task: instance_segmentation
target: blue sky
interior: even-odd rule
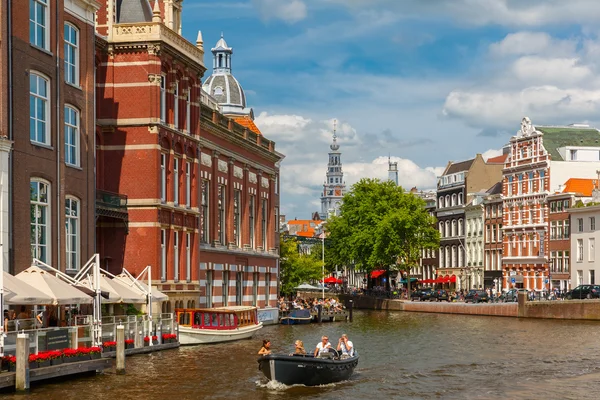
[[[254,108],[257,124],[267,137],[277,142],[277,149],[286,155],[281,174],[282,190],[281,209],[288,218],[308,218],[311,212],[320,210],[320,190],[324,177],[333,119],[337,119],[346,183],[350,185],[363,177],[387,177],[387,156],[399,162],[400,182],[404,187],[433,188],[436,177],[448,161],[468,159],[479,153],[490,156],[499,154],[499,150],[517,130],[522,116],[529,116],[535,125],[583,123],[599,126],[600,82],[598,75],[600,56],[597,22],[600,18],[600,2],[595,0],[193,0],[184,0],[183,34],[194,43],[198,29],[204,33],[207,67],[212,65],[210,50],[223,32],[229,45],[234,48],[233,72],[246,91],[249,106]]]

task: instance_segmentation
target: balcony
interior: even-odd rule
[[[125,195],[102,190],[96,190],[96,198],[95,205],[97,217],[103,217],[119,219],[124,221],[127,226],[128,220],[127,196]]]

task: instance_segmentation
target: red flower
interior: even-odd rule
[[[7,356],[7,361],[11,364],[16,364],[16,356]]]
[[[86,355],[91,353],[91,348],[83,347],[82,348],[78,348],[77,351],[79,355]]]
[[[34,354],[30,354],[29,357],[29,362],[36,362],[38,359],[38,355]]]
[[[74,357],[78,355],[78,350],[74,349],[64,349],[62,352],[64,357]]]
[[[150,337],[146,336],[145,338],[144,336],[144,342],[149,342],[150,341]]]
[[[57,359],[61,357],[62,357],[62,352],[57,350],[55,351],[51,351],[53,350],[44,352],[44,354],[48,356],[48,359]]]
[[[126,339],[125,342],[125,344],[134,344],[134,339]]]
[[[90,353],[94,354],[101,353],[101,348],[96,346],[89,348],[90,352]]]
[[[155,334],[154,336],[153,334],[152,339],[154,341],[158,340],[158,338]]]
[[[115,347],[116,345],[116,341],[107,341],[103,343],[103,347]]]

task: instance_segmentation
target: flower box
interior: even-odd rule
[[[63,359],[63,363],[69,363],[78,361],[77,359],[78,355],[78,351],[75,349],[65,349],[62,351]]]
[[[55,358],[50,360],[52,366],[56,365],[60,365],[64,363],[64,362],[62,357],[58,358]]]
[[[40,368],[44,367],[48,367],[52,365],[50,359],[46,359],[48,360],[40,360],[36,363],[38,364],[37,367]]]
[[[38,367],[38,363],[35,361],[30,361],[29,364],[29,369],[36,369]]]
[[[135,343],[134,339],[126,339],[125,342],[125,349],[133,349],[135,347]]]
[[[2,370],[10,372],[14,372],[16,369],[16,358],[15,356],[7,355],[2,358]]]
[[[175,334],[163,334],[162,337],[163,343],[173,343],[177,342],[177,335]]]

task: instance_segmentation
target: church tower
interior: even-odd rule
[[[329,159],[325,182],[323,186],[323,192],[321,198],[321,219],[325,220],[332,215],[339,215],[342,199],[345,193],[345,184],[343,180],[343,176],[340,147],[337,142],[336,129],[337,121],[334,121],[333,141],[330,146]]]
[[[396,162],[392,162],[390,157],[388,157],[388,180],[392,181],[397,187],[398,185],[398,163]]]

